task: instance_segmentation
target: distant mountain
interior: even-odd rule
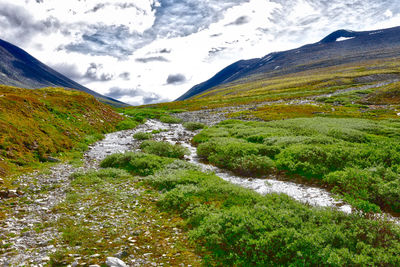
[[[271,53],[262,58],[238,61],[225,68],[210,79],[202,83],[195,86],[176,100],[184,100],[205,92],[216,86],[244,79],[248,82],[249,80],[262,79],[313,69],[338,65],[346,63],[356,62],[374,59],[395,57],[400,55],[400,27],[393,28],[371,31],[358,32],[346,30],[340,30],[333,32],[317,43],[306,45],[299,48],[281,52],[277,52]]]
[[[127,104],[95,92],[83,86],[54,70],[41,62],[23,50],[12,44],[0,39],[0,84],[30,89],[34,89],[46,87],[61,87],[74,89],[85,92],[92,95],[102,102],[110,105],[119,107],[124,106],[128,106]]]

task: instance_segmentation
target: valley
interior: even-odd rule
[[[124,103],[92,93],[84,88],[54,87],[29,89],[0,84],[0,266],[328,266],[400,266],[400,60],[396,55],[398,47],[397,27],[377,32],[336,31],[319,42],[288,51],[273,53],[259,59],[240,61],[226,68],[207,81],[194,87],[178,101],[126,107]],[[5,81],[23,87],[29,87],[25,76],[18,80]],[[359,46],[372,40],[386,43],[369,44],[358,51]]]

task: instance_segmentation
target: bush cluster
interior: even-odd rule
[[[249,176],[258,176],[267,174],[274,170],[284,171],[289,175],[299,175],[307,179],[315,180],[326,184],[356,207],[368,212],[382,209],[400,212],[400,167],[400,123],[394,120],[386,121],[375,121],[358,119],[309,118],[266,122],[247,122],[232,120],[228,120],[210,128],[205,129],[193,138],[193,143],[198,144],[197,151],[198,155],[216,166],[229,169],[239,174]]]
[[[187,155],[190,153],[188,149],[180,145],[176,144],[174,145],[167,142],[160,142],[149,140],[148,141],[144,141],[140,146],[143,152],[150,154],[154,154],[163,157],[174,158],[183,159],[185,155]]]
[[[134,134],[133,137],[138,140],[147,140],[152,138],[152,133],[144,132],[138,132]]]
[[[200,172],[197,167],[184,162],[176,161],[148,178],[144,181],[163,193],[158,202],[160,209],[171,212],[178,212],[185,220],[190,230],[189,235],[194,242],[211,257],[211,264],[234,266],[275,266],[280,265],[303,266],[317,266],[321,265],[344,266],[382,265],[395,266],[400,264],[400,231],[398,226],[379,220],[369,220],[356,215],[349,215],[339,212],[308,207],[299,203],[284,195],[272,195],[262,196],[250,190],[228,183],[211,173]]]
[[[199,129],[203,129],[207,126],[205,124],[198,122],[187,122],[183,124],[183,127],[187,130],[192,131],[201,130]]]
[[[173,159],[160,157],[156,155],[147,154],[141,153],[128,152],[126,153],[122,153],[110,155],[101,162],[100,166],[104,168],[120,168],[126,170],[135,175],[147,176],[153,174],[167,164],[173,162]]]

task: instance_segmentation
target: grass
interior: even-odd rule
[[[266,120],[271,120],[306,116],[311,117],[316,116],[322,112],[337,117],[347,117],[392,118],[398,116],[393,112],[384,113],[389,108],[384,106],[380,112],[374,112],[376,104],[382,104],[399,105],[399,81],[389,85],[379,85],[382,75],[398,75],[398,59],[375,60],[341,65],[332,67],[322,68],[274,77],[259,75],[252,76],[247,78],[218,86],[188,100],[155,105],[160,108],[196,110],[247,105],[251,107],[257,104],[261,105],[266,102],[283,101],[285,105],[274,104],[272,109],[267,105],[255,111],[247,111],[247,114],[233,113],[232,117],[256,118]],[[375,84],[376,88],[361,90],[357,93],[344,93],[340,96],[336,96],[327,101],[319,99],[324,104],[302,105],[290,103],[290,101],[309,97],[318,97],[319,95],[337,93],[341,90],[352,88],[356,89]],[[333,111],[338,104],[346,108],[337,111]],[[358,106],[351,103],[357,101]],[[367,110],[371,114],[364,114]],[[271,112],[275,114],[269,116]]]
[[[400,192],[399,188],[400,166],[400,124],[398,120],[378,121],[359,119],[306,118],[266,122],[248,122],[229,120],[204,130],[193,138],[193,142],[198,144],[197,151],[198,155],[214,165],[231,170],[238,174],[250,176],[259,176],[266,175],[272,172],[284,172],[290,178],[301,177],[327,186],[358,208],[366,212],[377,212],[381,209],[393,212],[400,212]]]
[[[120,168],[129,171],[131,174],[145,176],[153,174],[156,171],[162,168],[162,166],[173,161],[173,159],[169,158],[165,158],[155,155],[139,153],[131,152],[126,153],[114,154],[108,157],[101,162],[100,166],[104,168]]]
[[[183,159],[185,155],[189,155],[189,150],[180,145],[177,144],[173,145],[167,142],[160,142],[149,140],[151,141],[144,141],[140,146],[143,152],[163,157],[174,158]]]
[[[82,264],[104,264],[106,258],[120,252],[123,261],[130,265],[132,259],[140,259],[144,262],[153,262],[158,265],[162,264],[181,265],[179,264],[198,266],[200,265],[199,259],[182,230],[182,219],[174,215],[158,211],[155,203],[158,193],[150,190],[140,184],[139,180],[123,170],[111,168],[74,174],[71,178],[71,188],[67,193],[66,200],[52,210],[60,215],[55,227],[60,231],[60,238],[54,241],[57,245],[57,251],[51,255],[50,266],[64,266],[76,261],[75,255],[79,255],[78,262]]]
[[[361,265],[399,265],[400,231],[398,226],[381,220],[370,220],[359,215],[349,215],[327,209],[320,209],[308,207],[297,202],[286,196],[273,194],[262,196],[250,190],[228,183],[211,173],[203,173],[195,166],[183,161],[175,161],[164,165],[153,175],[143,178],[144,183],[153,188],[154,192],[160,192],[157,202],[160,211],[178,215],[184,220],[190,239],[204,255],[203,265],[253,266],[300,265],[329,265],[338,266]]]
[[[118,123],[122,121],[122,117],[115,112],[109,107],[97,101],[93,96],[77,91],[69,91],[58,88],[50,88],[31,90],[0,85],[0,158],[0,175],[3,176],[17,173],[39,167],[38,163],[46,161],[49,156],[63,158],[73,149],[78,153],[87,149],[87,145],[102,138],[102,134],[115,130]]]
[[[138,140],[146,140],[151,139],[153,134],[152,133],[144,132],[138,132],[134,134],[133,137]]]
[[[183,123],[183,127],[187,130],[192,131],[194,131],[206,128],[206,125],[202,123],[198,122],[185,122],[187,123]]]

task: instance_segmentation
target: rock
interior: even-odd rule
[[[128,256],[128,253],[125,251],[121,251],[119,252],[115,254],[114,253],[114,257],[119,258],[117,259],[121,259]]]
[[[106,265],[110,267],[127,267],[127,265],[121,260],[117,258],[113,257],[107,257],[106,261]]]
[[[8,193],[9,193],[8,189],[3,189],[5,190],[0,190],[0,198],[7,198],[8,197]]]
[[[0,180],[0,184],[4,184],[4,181],[1,177]]]
[[[47,157],[47,161],[49,162],[53,162],[56,163],[60,162],[60,160],[53,157]]]
[[[89,265],[89,267],[100,267],[100,265],[96,265],[98,264],[94,265]]]

